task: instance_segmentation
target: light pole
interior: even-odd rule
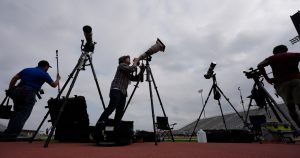
[[[203,89],[201,89],[198,91],[201,95],[202,102],[202,106],[204,106],[203,97],[202,92],[203,94]],[[204,113],[204,118],[206,118],[205,113],[205,109],[202,110],[204,110],[203,113],[204,111],[203,115]]]

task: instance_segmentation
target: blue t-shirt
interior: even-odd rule
[[[19,86],[28,86],[33,88],[33,89],[37,91],[40,90],[41,86],[46,82],[49,84],[53,83],[53,81],[49,74],[41,68],[39,67],[35,67],[33,68],[26,68],[19,72],[19,75],[21,79]]]

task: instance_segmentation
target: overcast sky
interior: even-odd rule
[[[93,56],[93,62],[106,106],[109,101],[109,89],[116,70],[118,57],[128,54],[135,58],[144,53],[159,37],[166,46],[165,52],[160,52],[154,55],[150,64],[162,102],[170,123],[177,123],[176,129],[182,127],[198,118],[202,107],[201,96],[198,90],[203,89],[203,99],[206,99],[212,84],[212,80],[203,78],[212,60],[218,63],[215,68],[218,84],[235,108],[241,111],[242,107],[238,89],[240,86],[246,107],[248,106],[250,92],[253,82],[244,76],[243,71],[255,66],[261,61],[272,54],[273,47],[280,44],[286,44],[291,52],[300,52],[300,42],[292,46],[288,41],[297,35],[296,31],[290,17],[299,10],[300,1],[292,0],[229,0],[225,1],[217,0],[153,0],[149,1],[133,0],[126,1],[118,0],[105,1],[101,0],[67,0],[63,1],[55,0],[0,0],[0,48],[1,78],[0,82],[1,98],[3,99],[10,80],[17,73],[24,68],[36,66],[39,60],[48,60],[53,67],[48,72],[55,80],[56,68],[55,50],[59,50],[59,67],[63,85],[76,64],[81,53],[80,49],[81,41],[84,37],[82,29],[83,25],[90,25],[93,29],[93,40],[97,42]],[[151,110],[148,83],[143,81],[139,86],[123,119],[134,121],[135,129],[152,130]],[[84,95],[87,101],[88,112],[91,126],[95,124],[103,110],[90,68],[88,66],[86,71],[81,71],[71,95]],[[38,100],[30,117],[25,125],[25,129],[36,129],[47,111],[46,107],[48,99],[57,95],[57,90],[46,84],[43,87],[45,93],[42,100]],[[207,117],[220,115],[220,110],[212,95],[205,109]],[[155,116],[162,116],[162,111],[154,92]],[[224,113],[234,112],[224,98],[221,98]],[[266,87],[271,94],[275,92],[272,86],[265,83]],[[129,87],[128,92],[130,95],[135,84],[133,81]],[[42,130],[51,125],[49,123],[45,123]],[[7,120],[0,120],[6,126]],[[283,102],[278,97],[277,102]]]

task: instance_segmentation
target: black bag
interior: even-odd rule
[[[55,138],[55,140],[58,140],[64,142],[85,142],[89,141],[90,130],[89,123],[89,119],[87,111],[87,107],[85,99],[83,96],[76,96],[67,99],[66,104],[63,111],[58,123],[56,127]],[[58,113],[59,113],[61,107],[65,100],[65,98],[60,99],[56,99],[50,98],[52,99],[48,100],[48,104],[52,125],[56,121]]]
[[[97,124],[95,128],[94,127],[93,138],[97,145],[102,146],[107,146],[124,145],[128,145],[132,143],[133,141],[134,134],[133,127],[133,121],[121,121],[117,127],[114,126],[114,121],[113,119],[109,119],[108,121],[103,124]]]
[[[7,95],[2,102],[0,106],[0,118],[3,119],[9,119],[13,116],[14,112],[15,111],[11,111],[12,105],[9,105],[9,98]],[[5,103],[6,101],[6,105],[4,105]]]

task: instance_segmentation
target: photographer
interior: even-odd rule
[[[300,129],[300,119],[298,114],[296,111],[296,104],[300,109],[300,74],[298,66],[300,59],[300,53],[293,53],[287,52],[288,48],[284,45],[279,45],[273,48],[273,54],[275,55],[270,56],[260,63],[257,66],[261,73],[268,83],[273,84],[277,92],[282,98],[288,108],[290,114],[292,118]],[[271,65],[273,73],[273,78],[269,78],[267,75],[264,67]]]
[[[30,68],[26,68],[21,71],[14,76],[10,81],[9,88],[6,92],[8,96],[12,98],[14,103],[14,110],[15,114],[10,118],[7,128],[0,136],[0,140],[15,140],[19,134],[20,134],[25,123],[29,117],[32,111],[34,105],[36,101],[36,94],[40,97],[38,93],[45,82],[47,82],[50,86],[55,88],[59,83],[60,77],[58,73],[56,79],[54,82],[47,72],[50,67],[51,67],[47,61],[43,60],[39,62],[37,67]],[[15,86],[18,80],[21,82],[16,86]]]
[[[137,65],[139,61],[139,58],[134,58],[132,67],[128,65],[130,65],[130,56],[123,56],[119,58],[119,64],[114,78],[111,84],[110,92],[109,97],[110,95],[110,101],[108,106],[104,111],[99,119],[97,123],[98,126],[100,126],[106,122],[113,111],[116,109],[114,120],[116,127],[122,118],[125,105],[126,102],[127,92],[128,85],[133,78],[132,79],[132,74],[135,70],[136,72]]]

